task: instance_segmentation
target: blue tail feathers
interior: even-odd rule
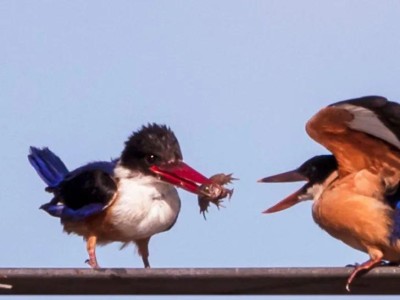
[[[50,187],[56,187],[65,177],[69,172],[67,168],[60,158],[51,151],[46,147],[41,149],[34,147],[30,147],[30,152],[28,156],[29,161],[43,181]]]

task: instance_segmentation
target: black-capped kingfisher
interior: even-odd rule
[[[311,159],[296,170],[261,179],[260,182],[280,182],[298,180],[309,181],[301,189],[265,211],[267,213],[275,212],[289,207],[304,200],[313,199],[312,215],[316,223],[332,236],[352,247],[369,254],[370,259],[355,267],[347,281],[346,288],[350,291],[350,286],[356,275],[369,270],[385,261],[395,264],[400,264],[400,193],[399,189],[400,173],[400,104],[378,96],[368,96],[334,103],[321,110],[307,122],[306,130],[310,137],[328,149],[333,155],[318,156]]]
[[[141,128],[129,137],[120,157],[114,160],[89,163],[70,172],[61,159],[48,149],[31,147],[28,157],[30,162],[39,175],[47,185],[46,190],[55,196],[50,202],[40,207],[53,216],[60,218],[65,232],[82,236],[87,242],[88,262],[91,267],[98,268],[95,250],[97,244],[105,244],[116,241],[125,244],[136,243],[145,268],[150,267],[148,246],[150,238],[157,233],[169,230],[176,223],[181,204],[175,185],[218,204],[219,200],[231,192],[222,187],[216,190],[215,183],[184,163],[178,140],[172,130],[164,125],[150,124]],[[229,182],[230,177],[226,176],[221,185]]]

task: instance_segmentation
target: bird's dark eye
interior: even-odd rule
[[[311,166],[309,169],[309,174],[310,172],[309,176],[312,177],[316,175],[317,169],[315,166]]]
[[[148,164],[154,164],[158,159],[159,158],[155,155],[153,154],[149,154],[145,156],[145,159]]]

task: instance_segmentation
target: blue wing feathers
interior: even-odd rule
[[[113,178],[114,169],[117,163],[117,159],[110,162],[102,161],[92,162],[78,168],[70,172],[60,158],[47,148],[40,149],[35,147],[30,147],[30,152],[28,156],[29,161],[40,177],[51,189],[45,189],[54,193],[55,197],[50,202],[43,205],[40,208],[55,217],[70,221],[79,221],[101,212],[113,198],[117,188],[116,184]]]
[[[397,241],[400,237],[400,202],[398,202],[394,211],[393,220],[393,226],[391,234],[390,239],[392,245],[396,244]]]
[[[50,187],[56,187],[64,178],[69,172],[67,168],[60,158],[47,148],[40,149],[35,147],[30,147],[30,153],[28,156],[29,161],[43,181]]]
[[[393,218],[393,225],[390,237],[391,244],[393,245],[397,243],[398,239],[400,239],[400,188],[398,188],[398,189],[395,193],[391,195],[386,197],[386,199],[389,205],[394,209]]]
[[[81,221],[91,216],[99,213],[103,211],[105,205],[98,203],[93,203],[76,210],[70,208],[65,205],[61,204],[55,204],[50,202],[50,203],[45,204],[40,207],[42,209],[52,216],[57,217],[64,221]]]

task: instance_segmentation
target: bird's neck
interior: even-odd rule
[[[330,174],[326,180],[320,184],[312,186],[313,190],[312,192],[314,202],[315,201],[319,199],[324,191],[338,178],[338,171],[334,171],[334,172]]]

